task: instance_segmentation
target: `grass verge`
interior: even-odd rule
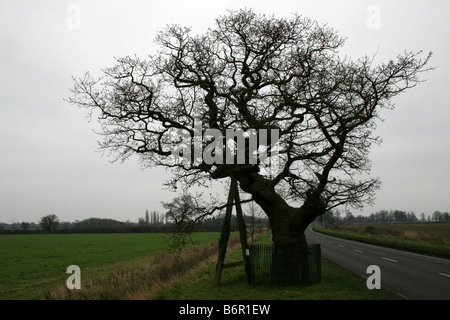
[[[370,244],[387,247],[395,249],[413,252],[423,254],[444,258],[450,258],[450,245],[445,243],[440,244],[409,237],[404,235],[400,236],[395,236],[376,234],[368,234],[363,230],[367,230],[374,232],[373,226],[368,226],[359,233],[353,230],[344,228],[342,229],[332,230],[315,227],[314,230],[329,235]],[[402,233],[408,235],[408,230]]]
[[[369,290],[366,285],[366,279],[322,257],[322,283],[297,287],[276,287],[248,285],[245,272],[243,267],[230,268],[223,271],[222,280],[220,287],[215,287],[213,283],[215,271],[215,264],[204,265],[185,277],[160,290],[157,294],[148,297],[149,299],[162,300],[396,300],[400,298],[385,289],[377,290]],[[241,259],[241,252],[238,245],[234,251],[227,252],[227,260],[236,261]]]
[[[366,285],[366,279],[333,263],[322,257],[322,282],[318,284],[295,287],[276,287],[248,285],[244,268],[240,267],[224,269],[221,284],[218,288],[214,286],[215,265],[217,257],[217,241],[184,249],[179,256],[162,252],[149,257],[90,268],[82,273],[82,290],[68,290],[64,283],[52,288],[45,293],[45,299],[100,300],[249,300],[394,300],[399,298],[387,290],[369,290]],[[231,237],[228,248],[226,262],[241,260],[239,236]]]
[[[82,272],[81,282],[82,286],[81,290],[67,290],[65,283],[61,284],[55,288],[45,293],[45,298],[51,300],[139,300],[146,299],[156,294],[161,290],[169,286],[178,279],[182,279],[187,276],[194,270],[206,264],[210,264],[217,253],[217,241],[206,244],[198,245],[184,249],[178,254],[172,254],[166,251],[157,253],[149,257],[123,262],[88,269],[86,272]],[[235,247],[239,242],[239,237],[235,237],[230,238],[230,246]]]
[[[42,234],[20,235],[0,235],[0,299],[9,300],[40,299],[58,285],[64,285],[69,275],[65,272],[69,265],[76,265],[80,267],[82,277],[103,278],[118,269],[124,269],[122,273],[127,273],[126,269],[150,263],[156,254],[160,260],[162,255],[169,248],[166,234],[154,233],[130,234]],[[197,244],[207,244],[218,239],[219,233],[213,232],[192,234],[192,241]],[[194,245],[188,242],[187,249]],[[133,281],[139,277],[133,276]]]

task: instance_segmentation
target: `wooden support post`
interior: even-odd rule
[[[240,265],[245,265],[247,271],[247,257],[246,252],[248,248],[247,235],[246,227],[240,202],[239,190],[237,180],[232,177],[231,179],[226,212],[219,241],[219,249],[218,258],[216,266],[215,282],[215,286],[219,286],[223,269],[227,267],[232,267]],[[234,204],[236,207],[237,219],[240,236],[240,240],[243,258],[243,261],[232,263],[225,265],[224,262],[229,239],[231,218],[233,206]]]
[[[247,236],[247,232],[245,222],[243,215],[242,208],[240,202],[239,190],[236,186],[235,190],[235,194],[234,198],[236,207],[237,217],[238,226],[240,235],[240,239],[243,257],[244,260],[246,260],[246,251],[248,248]]]
[[[230,185],[230,189],[228,197],[226,212],[219,241],[219,247],[218,258],[216,266],[215,282],[214,283],[215,286],[219,286],[220,284],[223,267],[227,248],[228,243],[230,234],[230,229],[231,217],[233,205],[233,201],[237,187],[237,183],[232,177]]]
[[[240,201],[239,190],[240,189],[236,188],[235,195],[235,201],[237,216],[237,220],[239,229],[241,246],[245,270],[247,275],[248,284],[251,284],[251,280],[249,270],[250,266],[250,262],[249,257],[247,254],[247,250],[249,250],[247,232],[246,226],[244,218]]]

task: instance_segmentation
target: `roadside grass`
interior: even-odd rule
[[[278,287],[257,285],[248,285],[245,271],[243,267],[228,268],[223,270],[221,285],[216,288],[213,283],[215,272],[215,263],[198,268],[195,272],[165,288],[155,295],[147,298],[157,300],[396,300],[400,298],[388,290],[382,289],[369,290],[366,285],[366,278],[356,274],[322,257],[322,281],[316,284],[301,286]],[[227,252],[227,261],[237,261],[242,259],[242,254],[239,245],[235,250]]]
[[[394,224],[390,225],[386,224],[374,225],[358,225],[338,226],[328,229],[316,227],[313,230],[326,234],[351,240],[413,252],[435,256],[445,258],[450,258],[450,223],[425,223],[423,224]]]
[[[94,273],[105,276],[121,266],[139,264],[168,249],[167,234],[145,233],[135,233],[123,234],[118,233],[114,234],[44,234],[22,235],[0,235],[0,300],[37,299],[44,298],[46,294],[59,285],[64,285],[68,275],[66,271],[68,266],[75,265],[80,266],[82,278]],[[193,233],[193,242],[199,244],[205,244],[218,239],[219,233]],[[139,271],[134,278],[139,278]],[[188,242],[187,247],[193,246]]]
[[[10,249],[4,243],[0,248],[12,263],[9,267],[9,275],[14,275],[12,269],[16,269],[16,275],[25,274],[33,268],[27,264],[36,264],[41,267],[46,263],[47,268],[41,269],[37,267],[33,277],[28,277],[28,281],[22,280],[22,286],[10,286],[6,291],[4,270],[7,263],[2,264],[0,299],[111,300],[149,300],[305,300],[390,300],[399,298],[387,290],[369,290],[366,286],[366,279],[322,258],[322,283],[295,287],[277,287],[248,285],[244,267],[227,268],[223,271],[221,287],[214,287],[215,264],[217,257],[217,233],[200,233],[194,235],[195,245],[186,247],[179,255],[169,254],[162,234],[132,234],[122,236],[118,234],[84,235],[86,237],[72,237],[52,235],[41,238],[33,238],[34,242],[30,242],[25,238],[9,239]],[[65,273],[67,265],[78,264],[81,268],[81,290],[68,290],[65,284],[68,274]],[[226,262],[237,261],[243,259],[238,235],[232,234],[228,248]],[[270,238],[267,234],[258,239],[265,243]],[[69,259],[70,249],[77,260]]]
[[[217,241],[211,241],[211,242],[183,249],[179,254],[173,254],[166,251],[158,253],[154,255],[132,261],[116,263],[105,268],[100,266],[97,268],[92,268],[82,274],[81,280],[82,286],[81,290],[68,290],[64,283],[45,294],[45,299],[57,300],[141,300],[156,294],[165,287],[169,286],[175,281],[188,275],[193,271],[206,263],[210,265],[212,257],[216,257],[217,249]],[[239,237],[235,236],[230,239],[230,245],[234,246],[239,243]]]

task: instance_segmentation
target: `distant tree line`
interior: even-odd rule
[[[385,210],[380,210],[367,216],[359,215],[355,216],[350,212],[343,214],[337,211],[328,211],[317,219],[318,224],[332,225],[353,224],[380,223],[403,223],[426,222],[450,222],[450,214],[447,212],[434,211],[431,215],[426,216],[423,212],[418,216],[412,211],[392,210],[389,211]]]
[[[165,216],[156,211],[149,213],[147,210],[145,218],[139,218],[138,223],[128,221],[124,222],[106,218],[89,218],[81,221],[75,220],[75,222],[60,222],[56,215],[50,215],[42,217],[39,224],[26,222],[10,224],[0,223],[0,233],[4,234],[55,233],[59,234],[70,233],[167,233],[174,232],[176,228],[175,223]],[[193,227],[192,232],[220,232],[224,217],[223,213],[197,222]],[[245,217],[248,226],[261,227],[267,224],[267,219],[260,217],[256,218],[249,215]],[[236,217],[233,216],[231,223],[232,230],[237,231],[238,227]]]
[[[149,213],[148,209],[146,211],[145,217],[146,218],[142,217],[138,219],[138,224],[141,226],[145,226],[162,224],[166,223],[166,214],[161,214],[157,211],[153,211]]]
[[[156,211],[148,212],[147,210],[144,218],[139,218],[138,223],[129,221],[123,222],[106,218],[89,218],[81,221],[75,220],[75,222],[60,222],[56,215],[49,215],[41,218],[39,224],[32,222],[17,222],[10,224],[0,222],[0,234],[56,233],[157,233],[172,232],[176,231],[176,225],[172,219],[165,214],[162,214]],[[435,211],[429,215],[422,213],[418,216],[412,211],[392,210],[380,210],[367,216],[359,215],[354,215],[350,212],[343,214],[338,211],[329,211],[320,216],[316,219],[316,223],[328,226],[333,225],[379,223],[449,222],[450,222],[450,212],[445,212]],[[223,213],[204,219],[193,225],[192,232],[220,232],[224,218],[224,214]],[[248,228],[262,228],[268,226],[268,219],[259,215],[255,217],[250,210],[249,214],[244,214],[244,218]],[[233,214],[231,222],[231,230],[235,231],[239,230],[236,217]]]

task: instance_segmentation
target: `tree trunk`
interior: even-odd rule
[[[309,280],[308,247],[304,233],[309,224],[318,216],[325,212],[325,208],[319,192],[314,191],[308,192],[305,200],[303,204],[300,208],[295,208],[289,205],[280,195],[276,193],[270,182],[257,174],[251,174],[239,177],[240,186],[245,191],[252,194],[254,201],[262,208],[269,218],[274,248],[272,259],[272,280],[275,285],[299,285]]]
[[[282,240],[275,240],[278,237],[274,237],[274,248],[272,259],[272,283],[277,286],[294,285],[300,285],[309,281],[309,272],[308,249],[307,243],[304,235],[299,238],[286,238]]]
[[[270,220],[274,249],[272,257],[272,280],[275,285],[300,285],[306,283],[310,280],[310,275],[308,255],[308,246],[304,232],[308,226],[316,217],[324,212],[324,207],[321,205],[320,196],[311,194],[300,208],[289,211],[285,213],[279,211],[277,214],[270,214]]]

